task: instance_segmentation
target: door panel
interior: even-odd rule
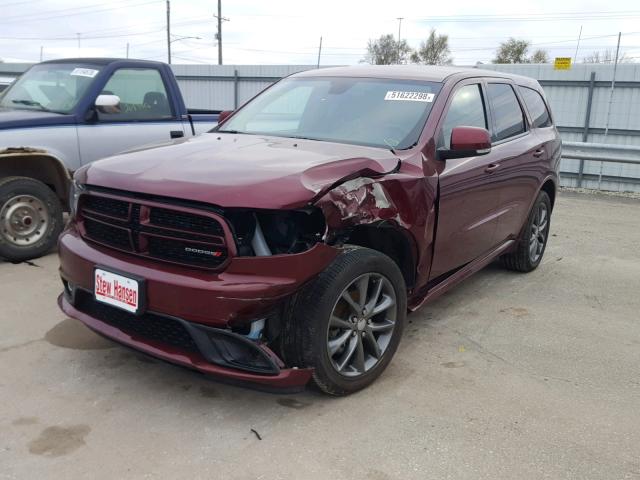
[[[551,120],[543,100],[539,93],[526,87],[519,87],[506,89],[506,84],[492,84],[502,87],[503,92],[508,90],[512,102],[519,103],[517,107],[523,116],[525,110],[530,113],[527,121],[529,125],[529,130],[527,134],[496,146],[495,150],[504,158],[502,172],[502,184],[500,188],[500,204],[503,210],[498,223],[497,234],[498,241],[517,238],[528,217],[533,200],[548,169],[549,142],[553,136],[554,130],[551,126]],[[492,83],[488,84],[489,95],[491,106],[491,91]],[[500,104],[506,109],[506,101]],[[518,99],[515,94],[516,89],[519,94]]]
[[[498,195],[495,190],[495,179],[500,167],[497,155],[492,152],[486,155],[468,158],[447,160],[439,176],[440,194],[438,220],[430,280],[464,265],[491,249],[495,244],[495,237],[497,222]],[[457,126],[477,126],[487,128],[488,125],[483,92],[480,83],[469,81],[460,84],[452,94],[438,132],[439,137],[438,144],[443,147],[448,147],[451,129]]]
[[[84,164],[140,146],[168,142],[186,133],[182,121],[173,110],[160,71],[154,68],[123,68],[115,71],[107,82],[102,91],[105,94],[117,95],[120,99],[120,107],[109,112],[97,112],[98,121],[78,126],[78,133],[80,156]]]
[[[539,154],[545,155],[539,136],[533,130],[525,136],[495,147],[496,152],[502,156],[502,166],[499,178],[499,198],[501,214],[498,223],[496,235],[498,242],[517,237],[528,216],[531,203],[540,185],[540,179],[544,174],[543,162]]]
[[[495,173],[490,173],[485,171],[494,161],[498,161],[497,156],[491,153],[485,156],[462,159],[447,160],[445,168],[440,175],[440,203],[433,260],[430,277],[432,279],[468,263],[491,249],[496,243],[495,237],[498,217],[498,194],[495,187],[496,179]]]
[[[78,138],[82,163],[86,164],[139,146],[156,144],[171,141],[171,131],[179,130],[183,131],[182,121],[156,123],[150,122],[91,124],[78,125]]]

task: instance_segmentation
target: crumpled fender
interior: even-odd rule
[[[313,204],[331,190],[346,182],[361,178],[378,178],[398,171],[400,167],[401,163],[399,159],[390,159],[381,161],[377,161],[370,158],[353,158],[332,162],[308,169],[302,174],[302,184],[316,194],[309,200],[309,204]]]
[[[359,226],[380,225],[392,226],[405,235],[409,239],[415,253],[416,282],[418,286],[426,283],[430,267],[436,215],[437,187],[437,177],[431,175],[425,176],[422,170],[414,165],[403,162],[400,168],[385,173],[348,179],[322,190],[316,197],[314,205],[321,209],[325,218],[327,229],[324,240],[330,244],[337,241],[351,229]]]

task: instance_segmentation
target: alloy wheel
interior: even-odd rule
[[[397,311],[397,304],[395,291],[391,283],[385,276],[375,273],[367,273],[356,278],[344,289],[335,304],[330,317],[327,335],[327,353],[335,370],[342,375],[352,377],[361,375],[371,370],[380,361],[388,347],[396,325]]]
[[[538,262],[543,252],[548,232],[548,210],[546,204],[541,202],[537,207],[536,210],[531,227],[531,232],[529,244],[529,254],[531,262],[534,263]]]

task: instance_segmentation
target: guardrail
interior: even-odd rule
[[[580,162],[577,174],[577,186],[582,187],[585,174],[584,172],[585,162],[590,161],[600,162],[600,167],[598,175],[598,189],[601,189],[603,177],[603,167],[604,163],[615,163],[640,165],[640,146],[621,145],[597,143],[573,142],[563,141],[563,145],[562,158],[579,160]],[[628,177],[631,183],[640,183],[640,178]],[[560,172],[564,174],[575,174],[575,172]]]

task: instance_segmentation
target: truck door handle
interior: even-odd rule
[[[544,154],[545,150],[542,148],[538,148],[540,149],[536,149],[533,153],[533,156],[536,157],[540,157]]]
[[[493,173],[495,171],[499,168],[500,168],[500,164],[495,163],[491,163],[493,164],[489,164],[485,169],[485,172],[489,173]]]
[[[180,138],[184,137],[184,132],[182,131],[170,131],[170,138],[174,139],[176,138]]]

